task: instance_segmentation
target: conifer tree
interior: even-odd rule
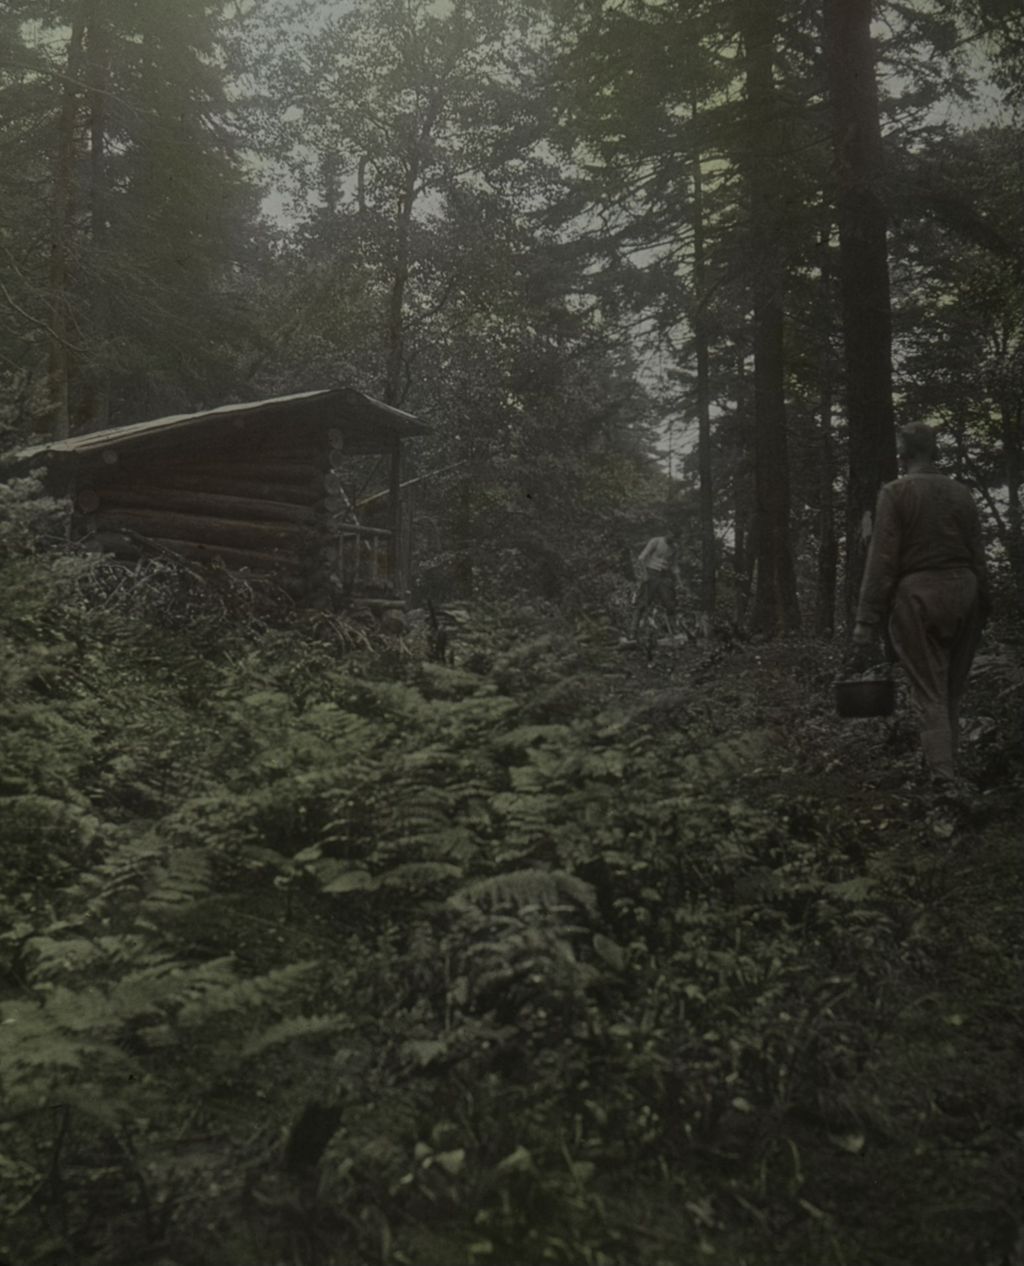
[[[242,250],[254,201],[246,190],[232,127],[218,45],[221,5],[213,0],[186,0],[166,7],[133,0],[61,0],[40,8],[13,0],[15,31],[30,14],[36,21],[35,47],[29,48],[14,104],[22,111],[14,126],[31,133],[46,169],[47,272],[44,280],[37,262],[30,265],[24,289],[46,338],[49,427],[55,435],[166,408],[196,404],[224,372],[239,316],[225,300],[225,289]],[[27,180],[5,172],[4,181],[23,196]],[[16,235],[26,239],[32,231],[22,222]]]

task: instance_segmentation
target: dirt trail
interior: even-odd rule
[[[847,1081],[842,1102],[823,1105],[819,1119],[795,1119],[786,1126],[802,1168],[807,1199],[844,1223],[839,1260],[847,1260],[852,1229],[857,1227],[862,1249],[856,1265],[901,1266],[909,1262],[962,1266],[964,1245],[974,1245],[978,1266],[1024,1266],[1024,888],[1019,787],[991,778],[966,815],[939,812],[921,790],[916,738],[905,698],[892,721],[841,721],[832,710],[830,685],[838,654],[807,643],[779,643],[724,652],[701,650],[664,651],[650,668],[636,659],[622,668],[623,694],[655,717],[662,699],[665,723],[683,712],[703,715],[722,735],[766,725],[774,735],[773,758],[764,772],[766,793],[810,798],[853,819],[863,851],[863,873],[891,908],[902,939],[866,1055]]]

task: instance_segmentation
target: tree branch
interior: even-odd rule
[[[46,333],[52,339],[60,343],[63,347],[80,355],[84,355],[86,349],[58,335],[46,321],[33,316],[22,308],[9,293],[4,285],[0,281],[0,294],[15,313],[30,324]]]

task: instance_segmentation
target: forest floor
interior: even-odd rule
[[[68,582],[14,569],[3,627],[7,708],[0,796],[4,830],[0,1080],[9,1105],[0,1115],[0,1261],[6,1266],[418,1266],[570,1264],[584,1266],[1024,1266],[1024,1093],[1021,676],[1017,643],[991,639],[971,687],[964,757],[980,788],[969,809],[951,816],[923,796],[905,699],[892,721],[839,721],[829,698],[840,651],[809,640],[659,650],[651,666],[599,624],[573,628],[540,614],[489,613],[466,632],[453,667],[427,663],[414,645],[370,645],[342,628],[237,628],[166,602],[69,601]]]
[[[670,677],[681,677],[690,709],[705,708],[728,733],[750,721],[770,727],[773,758],[753,774],[783,798],[811,795],[826,812],[855,823],[863,875],[899,903],[900,943],[916,952],[896,955],[885,989],[889,999],[869,1031],[858,1070],[843,1091],[848,1104],[856,1099],[861,1112],[837,1116],[830,1131],[827,1116],[797,1112],[788,1126],[796,1183],[833,1232],[828,1261],[903,1266],[907,1263],[972,1261],[1015,1266],[1023,1262],[1024,1048],[1024,791],[998,758],[990,769],[994,735],[975,719],[964,763],[974,778],[968,803],[952,811],[934,802],[926,787],[904,689],[900,710],[892,721],[839,719],[828,709],[833,657],[797,641],[744,648],[722,659],[718,673],[693,672],[693,652],[663,652]],[[638,673],[656,705],[665,663]],[[788,1260],[781,1243],[771,1252],[763,1245],[751,1260]]]

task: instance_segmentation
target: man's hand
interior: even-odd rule
[[[844,664],[844,672],[854,675],[861,675],[880,660],[880,656],[877,644],[878,638],[878,629],[873,625],[857,623],[854,628],[851,639],[851,645]]]
[[[851,640],[856,646],[872,645],[878,640],[878,631],[875,625],[862,622],[857,622],[854,627]]]

